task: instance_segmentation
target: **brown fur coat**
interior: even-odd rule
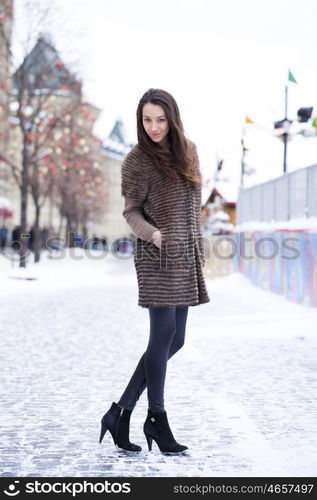
[[[176,182],[152,164],[137,144],[127,155],[122,165],[121,188],[121,195],[137,201],[142,205],[145,220],[155,228],[160,229],[162,236],[162,245],[160,250],[152,241],[146,241],[138,237],[134,256],[139,292],[138,305],[142,307],[157,306],[174,306],[179,305],[196,306],[210,301],[206,287],[202,269],[205,262],[204,244],[201,232],[201,188],[193,188],[179,175]],[[197,154],[197,172],[200,174]]]

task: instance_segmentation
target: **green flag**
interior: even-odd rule
[[[296,84],[297,84],[297,82],[294,76],[290,70],[289,69],[288,76],[288,81],[290,81]]]

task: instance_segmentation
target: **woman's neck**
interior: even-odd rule
[[[158,143],[161,148],[162,146],[162,149],[169,149],[170,145],[168,140],[166,136],[165,136],[162,141],[161,141]]]

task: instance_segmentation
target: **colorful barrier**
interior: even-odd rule
[[[280,230],[269,232],[261,232],[257,231],[233,233],[231,235],[235,243],[235,248],[233,254],[233,272],[240,272],[249,277],[253,284],[276,293],[283,294],[290,300],[312,307],[317,307],[317,232],[311,232],[304,230]]]

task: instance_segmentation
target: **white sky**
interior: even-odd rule
[[[317,0],[267,0],[263,2],[252,0],[161,0],[153,3],[148,0],[55,0],[58,22],[50,25],[55,43],[65,62],[78,59],[76,66],[83,78],[85,97],[104,111],[94,130],[100,137],[107,137],[116,118],[121,117],[124,121],[129,137],[135,141],[135,112],[139,99],[149,87],[160,87],[172,93],[178,102],[187,135],[197,144],[205,180],[213,176],[216,154],[226,159],[224,174],[232,180],[240,178],[240,144],[244,118],[247,114],[267,130],[253,134],[250,144],[249,162],[257,169],[258,179],[282,174],[283,145],[270,131],[273,122],[284,117],[284,87],[287,81],[289,67],[300,85],[289,84],[289,119],[296,119],[297,108],[312,105],[317,115],[317,95],[316,36]],[[289,145],[289,170],[317,162],[317,138],[305,139],[298,135]],[[45,5],[51,2],[40,0]]]

